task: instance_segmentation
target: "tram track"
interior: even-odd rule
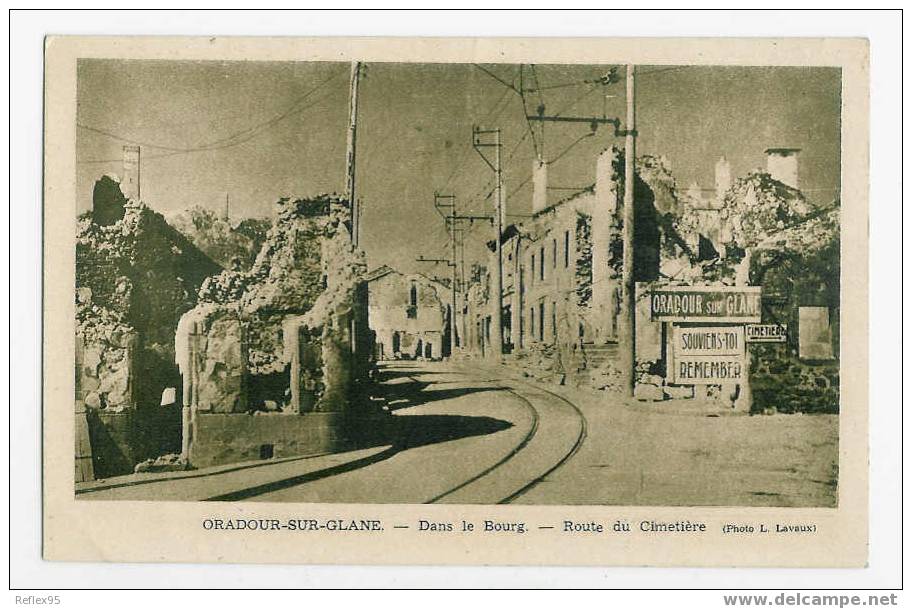
[[[501,504],[509,504],[525,494],[544,481],[576,455],[582,446],[588,434],[588,421],[578,406],[559,394],[526,382],[510,378],[489,379],[490,382],[505,382],[518,383],[548,396],[552,400],[559,402],[563,406],[569,406],[578,422],[579,430],[569,448],[560,452],[559,458],[539,474],[508,495],[492,503]],[[528,395],[521,395],[516,388],[504,386],[502,390],[509,393],[521,401],[533,414],[533,426],[520,442],[505,456],[487,468],[456,486],[438,495],[426,502],[430,504],[438,502],[510,465],[530,444],[539,432],[541,417],[540,412]],[[468,376],[468,372],[450,371]]]
[[[470,369],[470,371],[448,370],[449,373],[473,377],[481,382],[498,384],[497,390],[509,394],[522,406],[528,417],[530,427],[508,452],[487,467],[423,502],[427,504],[451,503],[478,504],[509,504],[522,497],[560,469],[578,453],[588,434],[588,421],[580,408],[559,394],[515,378],[493,378],[487,371]],[[403,444],[394,444],[385,450],[358,461],[239,490],[209,498],[210,501],[241,500],[266,497],[275,492],[378,464],[408,450]],[[572,420],[576,421],[572,433],[568,428]],[[408,375],[409,379],[417,383],[418,379]]]
[[[535,389],[554,397],[571,407],[577,415],[580,423],[580,430],[576,440],[568,452],[556,463],[546,471],[529,482],[524,486],[512,494],[498,502],[498,504],[507,504],[512,502],[520,497],[542,482],[576,455],[582,446],[588,434],[588,422],[585,416],[577,406],[562,396],[550,391],[535,387]]]
[[[503,389],[519,399],[529,411],[532,421],[529,432],[523,438],[510,452],[498,461],[474,476],[464,481],[458,485],[444,492],[437,495],[425,503],[431,504],[436,503],[486,476],[498,468],[503,466],[528,446],[531,441],[538,431],[540,418],[538,411],[531,402],[513,391],[509,389]]]

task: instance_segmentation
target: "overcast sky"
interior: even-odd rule
[[[343,191],[350,65],[338,63],[286,62],[197,62],[81,60],[78,67],[77,210],[90,209],[93,181],[105,173],[121,174],[121,146],[131,142],[142,144],[142,200],[165,215],[196,205],[222,210],[227,192],[233,217],[270,215],[273,202],[281,197]],[[357,190],[364,204],[362,241],[372,268],[382,264],[433,273],[430,267],[413,263],[416,256],[439,257],[447,252],[445,227],[432,206],[434,190],[456,195],[460,213],[491,213],[491,200],[484,201],[493,174],[471,147],[472,123],[503,129],[505,193],[509,193],[508,214],[528,214],[531,207],[531,183],[527,182],[535,154],[520,96],[479,68],[468,64],[367,64],[361,86],[358,138]],[[640,66],[637,81],[638,154],[665,155],[681,189],[696,181],[702,188],[713,188],[713,167],[722,154],[731,161],[734,178],[764,165],[766,147],[800,147],[800,183],[811,200],[829,203],[839,192],[840,72],[834,68],[805,68]],[[524,66],[523,88],[542,88],[525,96],[530,115],[542,101],[548,114],[559,112],[566,116],[624,116],[624,82],[605,87],[583,83],[604,74],[610,66]],[[549,161],[564,153],[549,169],[549,184],[563,189],[593,183],[596,154],[611,144],[623,145],[608,127],[571,145],[589,132],[588,125],[553,123],[535,131],[535,141]],[[518,65],[484,65],[490,73],[519,87]],[[477,226],[467,242],[467,255],[491,235],[489,227]],[[551,201],[573,191],[551,190]]]

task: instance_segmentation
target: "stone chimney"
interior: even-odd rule
[[[538,213],[547,207],[547,163],[541,159],[535,159],[533,162],[533,194],[532,198],[533,208],[533,213]]]
[[[715,189],[717,199],[721,200],[725,193],[730,189],[732,184],[731,175],[731,165],[723,155],[717,162],[715,166]]]
[[[794,188],[799,188],[798,171],[798,155],[801,149],[793,148],[770,148],[765,151],[767,158],[767,172],[775,179],[785,184]]]
[[[125,145],[123,148],[123,177],[120,185],[123,193],[126,198],[140,200],[140,146]]]

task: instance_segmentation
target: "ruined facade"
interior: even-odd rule
[[[448,354],[450,349],[449,305],[445,304],[449,290],[447,286],[418,274],[404,274],[385,266],[370,273],[366,278],[369,307],[369,326],[376,336],[375,353],[376,360],[405,359],[439,359]]]
[[[180,377],[174,362],[173,333],[182,314],[195,306],[199,289],[205,278],[221,269],[146,204],[124,196],[117,178],[105,175],[94,184],[93,209],[78,217],[76,245],[76,346],[79,362],[76,372],[78,403],[84,405],[92,447],[95,472],[100,476],[129,472],[137,462],[180,448],[180,412],[177,403],[162,403],[163,391],[180,385]]]
[[[206,280],[199,292],[199,305],[184,315],[175,337],[177,359],[183,378],[183,453],[192,465],[198,467],[220,463],[333,450],[345,442],[346,417],[356,410],[358,390],[366,382],[373,340],[367,324],[367,293],[362,281],[365,270],[363,254],[352,248],[349,204],[329,195],[309,199],[281,199],[276,205],[276,218],[249,272],[226,270]],[[278,415],[285,423],[273,421]]]
[[[541,189],[546,188],[545,169],[539,168],[533,200],[537,205],[531,220],[503,231],[504,288],[503,305],[505,350],[529,361],[529,372],[551,378],[598,375],[605,386],[617,379],[616,371],[612,366],[617,349],[623,204],[623,160],[621,151],[610,147],[595,160],[595,184],[549,206]],[[660,250],[678,248],[680,240],[667,218],[676,208],[673,180],[660,158],[646,157],[637,160],[637,182],[635,188],[635,215],[638,227],[634,268],[636,281],[654,280],[660,272]],[[477,329],[470,344],[476,353],[492,354],[490,320],[493,303],[486,290],[469,289],[468,322]],[[494,265],[492,242],[487,269]]]
[[[730,405],[755,386],[750,407],[756,410],[835,412],[838,406],[839,239],[838,202],[822,210],[811,205],[797,188],[764,172],[755,172],[732,182],[730,166],[723,156],[716,165],[716,196],[705,198],[698,186],[681,193],[664,159],[646,156],[636,159],[634,280],[636,287],[636,397],[646,400],[705,397]],[[551,381],[580,383],[602,389],[620,389],[617,348],[623,220],[623,161],[621,152],[609,148],[597,159],[595,184],[566,199],[545,206],[546,168],[535,168],[532,219],[503,232],[504,289],[501,300],[505,349],[530,375]],[[786,324],[789,330],[786,343],[747,345],[745,358],[751,382],[742,387],[674,385],[670,364],[672,323],[652,320],[648,296],[654,290],[681,286],[762,286],[761,323]],[[490,296],[489,269],[494,263],[492,242],[487,268],[481,268],[465,293],[472,354],[493,355],[490,321],[496,300]],[[779,148],[768,151],[772,167],[787,180],[797,182],[796,150]]]

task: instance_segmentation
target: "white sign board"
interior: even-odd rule
[[[787,324],[748,324],[745,328],[746,336],[745,334],[746,342],[753,343],[784,343],[787,339]]]
[[[685,327],[675,326],[673,340],[673,382],[677,384],[722,384],[743,382],[746,374],[744,367],[744,346],[745,338],[743,326],[719,326]]]
[[[761,319],[761,286],[668,286],[650,291],[649,298],[651,317],[654,321],[713,323],[759,323]]]

